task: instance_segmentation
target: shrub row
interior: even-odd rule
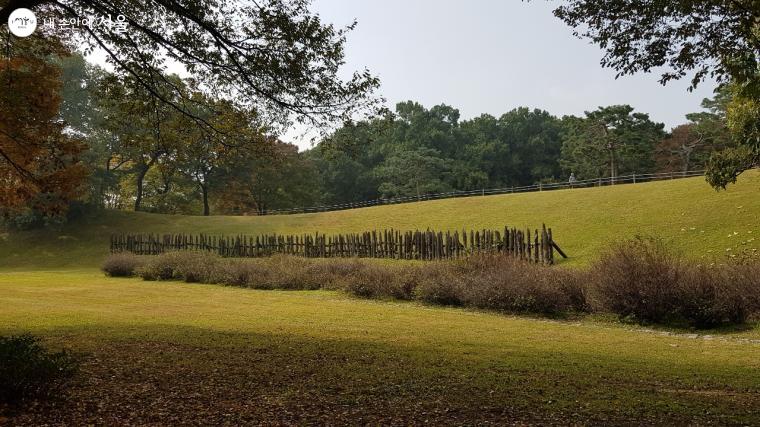
[[[760,312],[760,267],[756,264],[726,264],[706,266],[687,262],[669,252],[656,240],[638,238],[612,247],[589,268],[583,270],[531,264],[501,255],[481,255],[453,261],[443,261],[415,264],[382,262],[354,259],[315,260],[280,255],[269,258],[251,259],[232,259],[199,252],[175,252],[149,257],[114,253],[102,267],[111,276],[139,275],[146,280],[179,280],[263,289],[342,289],[360,297],[414,300],[435,304],[480,308],[515,313],[532,313],[552,316],[593,311],[614,313],[624,318],[644,323],[680,324],[702,328],[741,323]]]
[[[576,271],[530,264],[504,256],[486,256],[472,257],[456,261],[415,264],[380,262],[356,259],[310,259],[281,255],[255,259],[222,258],[210,253],[182,251],[152,256],[139,256],[125,253],[113,254],[106,261],[102,269],[110,276],[139,276],[146,280],[183,280],[187,282],[210,283],[260,289],[283,289],[298,290],[321,289],[342,289],[360,297],[412,300],[438,304],[483,308],[511,312],[527,312],[554,315],[566,312],[587,310],[581,275]]]

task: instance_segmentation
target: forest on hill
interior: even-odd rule
[[[76,191],[57,190],[23,200],[5,212],[6,221],[21,228],[60,219],[70,206],[74,214],[84,209],[107,208],[183,214],[261,214],[269,210],[463,190],[515,186],[566,181],[571,173],[579,179],[629,174],[703,169],[711,154],[733,144],[725,121],[730,92],[716,89],[715,97],[703,101],[703,110],[686,116],[684,124],[670,130],[628,105],[601,106],[582,115],[558,117],[543,109],[515,108],[498,117],[486,114],[463,120],[455,107],[443,104],[428,107],[412,101],[397,103],[395,111],[383,110],[367,119],[346,123],[318,141],[312,148],[301,153],[295,145],[279,141],[257,114],[203,93],[193,81],[167,74],[162,85],[198,102],[198,115],[217,127],[231,130],[222,138],[211,138],[188,115],[156,100],[128,76],[117,76],[85,61],[82,56],[66,52],[50,58],[36,74],[46,73],[56,91],[49,99],[52,108],[59,107],[67,136],[77,142],[69,145],[71,156],[81,160],[68,166],[63,179],[80,183]]]

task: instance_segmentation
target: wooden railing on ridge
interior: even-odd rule
[[[497,188],[469,190],[457,190],[449,192],[421,194],[417,196],[408,196],[361,201],[330,205],[277,209],[270,209],[258,212],[257,215],[280,215],[310,213],[354,209],[375,206],[388,205],[453,198],[470,197],[531,192],[535,192],[605,186],[611,185],[634,184],[655,181],[695,177],[704,175],[704,170],[694,170],[692,171],[669,172],[642,174],[633,174],[621,176],[596,178],[566,182],[542,183],[524,186],[517,186]]]

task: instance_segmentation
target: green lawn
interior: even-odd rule
[[[687,179],[608,187],[452,199],[314,214],[258,217],[199,216],[178,216],[125,212],[107,212],[60,229],[0,235],[0,269],[97,267],[107,251],[109,235],[114,232],[193,233],[299,233],[357,231],[386,227],[404,230],[432,228],[442,230],[481,228],[501,228],[505,225],[536,228],[544,223],[553,228],[556,242],[571,256],[569,263],[579,265],[589,262],[608,242],[638,234],[659,235],[672,246],[694,257],[720,257],[744,248],[760,249],[760,240],[753,240],[760,232],[760,200],[757,196],[760,186],[760,171],[751,171],[743,175],[737,184],[722,192],[713,191],[700,177]]]
[[[658,234],[693,257],[716,256],[754,246],[760,218],[760,173],[751,173],[726,192],[714,193],[700,178],[616,187],[448,200],[311,215],[260,217],[189,217],[113,212],[54,231],[7,233],[0,236],[0,334],[32,332],[43,337],[49,346],[69,348],[85,354],[82,374],[66,399],[32,406],[13,414],[0,412],[0,424],[208,424],[473,424],[484,423],[597,424],[760,424],[760,328],[753,324],[741,330],[708,332],[711,336],[653,331],[603,318],[557,321],[397,302],[360,300],[335,291],[261,291],[217,286],[106,278],[96,268],[107,250],[108,233],[120,231],[238,233],[361,230],[374,227],[459,229],[463,227],[534,226],[544,222],[553,227],[558,241],[571,256],[570,265],[587,264],[608,241],[639,233]]]
[[[412,304],[358,300],[335,292],[259,291],[215,286],[105,278],[96,272],[7,273],[0,277],[0,333],[31,331],[45,337],[50,345],[68,347],[88,354],[83,378],[67,402],[38,406],[9,420],[13,423],[35,424],[51,418],[64,424],[99,423],[179,423],[194,420],[204,424],[259,422],[290,423],[337,422],[391,423],[516,421],[551,423],[758,423],[760,416],[760,336],[754,329],[709,339],[649,332],[602,321],[558,322]]]

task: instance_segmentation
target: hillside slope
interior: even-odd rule
[[[567,263],[577,265],[588,263],[609,242],[640,234],[661,236],[667,243],[694,258],[720,258],[743,249],[757,249],[760,245],[753,239],[760,234],[760,173],[753,171],[743,175],[737,184],[722,192],[713,191],[700,177],[696,178],[609,187],[452,199],[313,214],[258,217],[223,216],[182,216],[110,211],[66,225],[60,229],[0,233],[0,268],[17,270],[36,269],[88,268],[97,267],[107,252],[109,234],[116,232],[255,234],[265,232],[289,233],[340,232],[387,228],[448,230],[478,228],[500,228],[505,225],[535,228],[544,223],[553,228],[555,239],[571,258]]]

